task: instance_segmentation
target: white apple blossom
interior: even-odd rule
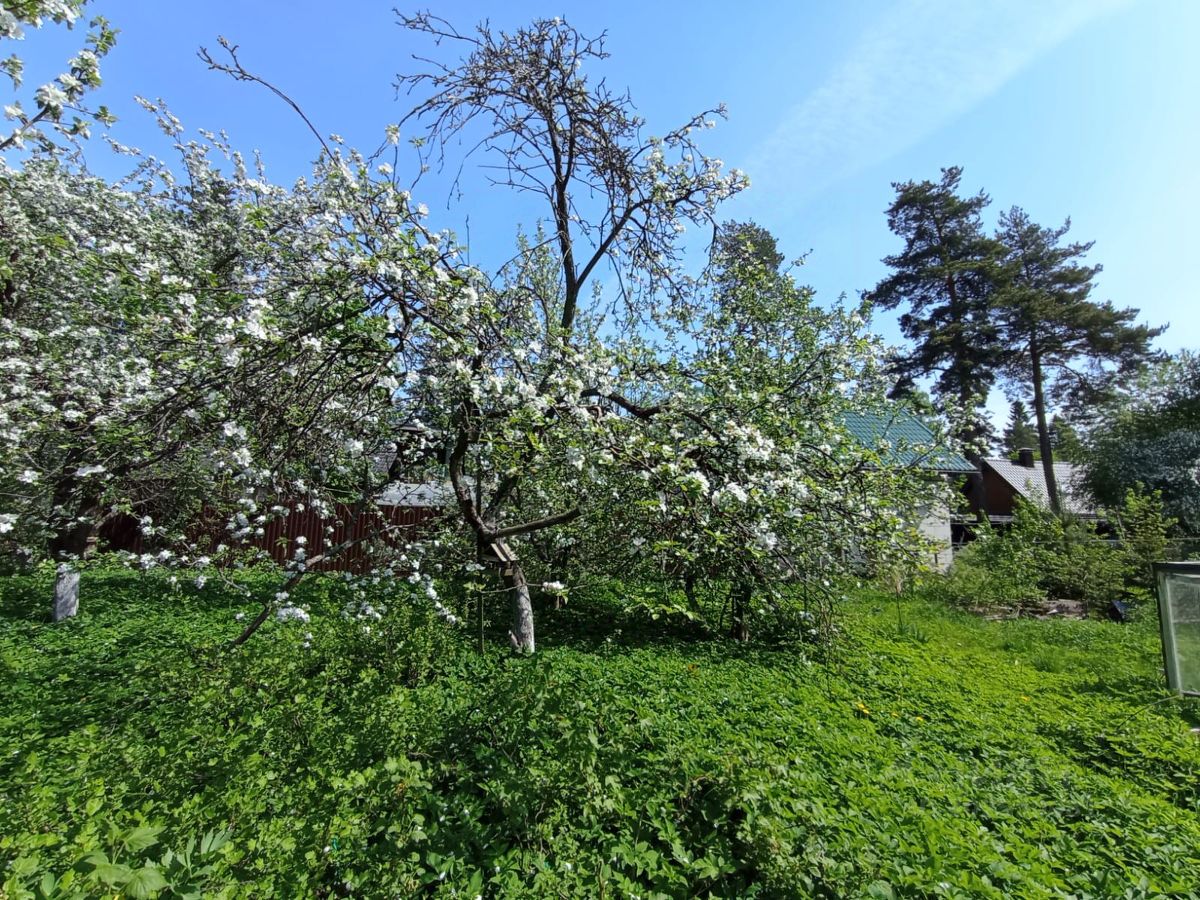
[[[275,614],[277,620],[281,622],[297,621],[307,623],[310,621],[310,614],[301,607],[289,605],[279,606]]]

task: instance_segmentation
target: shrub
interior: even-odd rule
[[[1082,601],[1087,609],[1101,607],[1127,594],[1126,584],[1130,569],[1128,557],[1118,543],[1100,538],[1092,526],[1070,520],[1065,521],[1051,520],[1055,522],[1056,541],[1047,546],[1045,556],[1046,566],[1042,581],[1049,595],[1056,598]]]
[[[1095,526],[1072,518],[1060,518],[1019,500],[1012,525],[1003,531],[984,526],[975,541],[959,552],[947,576],[930,583],[931,594],[953,604],[967,606],[998,606],[1018,608],[1047,599],[1080,600],[1088,609],[1105,605],[1118,597],[1129,597],[1129,586],[1137,567],[1138,553],[1155,553],[1152,509],[1142,502],[1134,506],[1139,533],[1145,535],[1133,554],[1118,542],[1106,540],[1097,533]]]
[[[1129,578],[1132,584],[1146,588],[1152,587],[1154,578],[1151,564],[1168,558],[1169,534],[1178,522],[1165,514],[1163,497],[1161,490],[1147,491],[1141,483],[1127,490],[1121,508],[1110,515],[1115,524],[1130,566]]]
[[[930,583],[931,590],[936,596],[955,605],[1022,607],[1045,599],[1046,593],[1039,575],[1046,565],[1044,525],[1027,510],[1019,509],[1017,519],[1008,531],[1000,531],[985,525],[974,541],[958,553],[947,575]]]

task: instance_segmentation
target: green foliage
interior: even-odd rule
[[[1149,343],[1166,329],[1134,324],[1140,310],[1133,308],[1118,309],[1109,301],[1100,302],[1089,299],[1101,266],[1081,263],[1094,243],[1063,243],[1070,228],[1070,219],[1057,228],[1039,226],[1020,208],[1015,206],[1001,214],[996,238],[1004,248],[1004,269],[994,301],[994,314],[1000,327],[1003,375],[1018,388],[1039,399],[1046,390],[1050,395],[1083,404],[1110,390],[1117,375],[1129,377],[1155,356]]]
[[[1111,600],[1128,599],[1127,590],[1131,573],[1129,557],[1118,544],[1097,534],[1093,526],[1074,520],[1062,520],[1046,517],[1051,527],[1051,541],[1048,545],[1047,568],[1043,580],[1051,597],[1083,601],[1086,610],[1102,610]]]
[[[933,595],[952,604],[971,607],[1009,607],[1019,610],[1047,599],[1081,601],[1086,609],[1100,609],[1114,599],[1127,599],[1130,585],[1139,583],[1135,577],[1136,560],[1144,560],[1140,553],[1153,552],[1152,516],[1144,505],[1136,505],[1137,530],[1142,536],[1135,551],[1097,534],[1095,526],[1071,519],[1062,519],[1023,501],[1017,503],[1013,523],[1004,530],[984,528],[975,540],[960,551],[945,578],[932,580],[929,586]]]
[[[984,621],[937,606],[901,600],[898,628],[891,600],[867,596],[844,609],[845,635],[833,654],[816,658],[797,644],[768,649],[694,639],[685,622],[673,631],[625,609],[615,590],[580,591],[545,623],[541,655],[523,660],[469,651],[464,637],[428,622],[388,585],[364,599],[333,578],[309,582],[313,645],[303,648],[303,628],[271,621],[251,643],[232,653],[224,645],[239,630],[232,614],[256,607],[210,584],[164,604],[169,582],[125,573],[88,572],[90,603],[78,620],[50,628],[36,612],[46,584],[18,576],[0,581],[0,658],[6,690],[0,694],[0,870],[6,897],[183,896],[1029,897],[1191,896],[1200,891],[1200,749],[1175,707],[1162,704],[1157,637],[1148,623]],[[339,611],[363,600],[395,604],[369,635]],[[264,572],[243,580],[257,597],[272,587]]]
[[[1187,350],[1151,368],[1123,393],[1093,411],[1094,422],[1087,448],[1085,470],[1088,489],[1102,502],[1114,507],[1121,504],[1127,491],[1139,484],[1162,493],[1165,513],[1176,519],[1183,533],[1200,536],[1200,482],[1195,475],[1200,469],[1200,356]]]
[[[943,577],[934,576],[922,585],[926,595],[933,599],[966,608],[1017,608],[1044,599],[1044,594],[1037,586],[1036,579],[1027,577],[1027,573],[1019,570],[1013,571],[1007,565],[1000,569],[989,559],[994,551],[989,552],[989,544],[977,540],[958,552],[951,567]]]
[[[1030,414],[1023,401],[1018,399],[1011,402],[1009,420],[1002,437],[1004,453],[1011,458],[1015,459],[1019,450],[1028,448],[1032,449],[1038,447],[1038,437],[1036,429],[1030,422]]]
[[[1051,418],[1049,426],[1051,444],[1053,449],[1054,459],[1058,461],[1079,464],[1085,461],[1086,455],[1082,440],[1075,428],[1064,416],[1056,415]]]
[[[927,585],[932,596],[955,605],[970,607],[1011,607],[1019,609],[1045,599],[1046,594],[1039,577],[1043,556],[1035,542],[1029,539],[1024,529],[1013,528],[1004,533],[984,526],[975,539],[956,554],[952,566],[944,577],[935,577]]]
[[[246,854],[289,853],[295,834],[313,835],[329,813],[312,792],[331,789],[324,767],[361,758],[381,717],[395,711],[387,694],[414,690],[451,661],[458,640],[427,607],[394,586],[370,600],[391,607],[383,618],[361,617],[362,591],[334,578],[303,581],[292,599],[314,609],[311,640],[302,625],[270,622],[250,644],[235,653],[225,648],[241,629],[234,613],[253,616],[278,587],[278,572],[245,572],[237,581],[249,598],[211,582],[202,590],[174,588],[170,579],[120,570],[91,570],[85,577],[98,609],[63,627],[48,627],[39,613],[47,577],[6,579],[2,587],[5,639],[0,648],[6,688],[0,712],[0,802],[9,811],[0,852],[30,877],[5,883],[6,896],[91,897],[104,889],[127,896],[157,896],[167,880],[171,896],[213,896],[214,872],[220,883],[248,882],[247,896],[303,894],[305,880],[262,878],[258,867],[240,862]],[[329,711],[342,701],[374,713],[343,722]],[[313,817],[300,826],[296,811],[310,803]],[[236,822],[256,823],[236,832]]]
[[[917,377],[938,373],[933,388],[939,398],[954,398],[963,406],[977,406],[995,380],[1000,357],[990,313],[999,278],[1002,246],[983,232],[981,213],[991,201],[985,193],[960,197],[961,167],[942,168],[940,181],[892,183],[897,196],[887,211],[889,229],[906,242],[903,250],[882,260],[893,270],[871,293],[871,301],[887,310],[906,304],[909,310],[900,317],[901,331],[915,346],[896,363],[902,384],[911,385]],[[978,430],[963,437],[979,437]]]
[[[1048,403],[1056,398],[1083,406],[1110,392],[1118,377],[1130,377],[1156,355],[1150,343],[1166,329],[1135,324],[1137,308],[1116,309],[1110,301],[1100,302],[1088,299],[1101,266],[1082,264],[1093,243],[1062,243],[1070,227],[1070,219],[1057,228],[1040,227],[1018,206],[1000,215],[997,239],[1004,247],[1003,267],[991,314],[998,325],[998,345],[1002,374],[1011,384],[1032,397],[1051,510],[1061,514],[1061,493],[1052,464],[1061,447],[1064,459],[1079,455],[1079,447],[1061,421],[1057,422],[1057,435],[1053,435],[1048,420]]]
[[[1147,491],[1140,484],[1127,491],[1121,508],[1112,516],[1131,568],[1131,581],[1145,588],[1152,588],[1154,579],[1152,563],[1168,559],[1169,535],[1177,521],[1165,515],[1162,491]]]

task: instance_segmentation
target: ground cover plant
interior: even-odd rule
[[[40,601],[52,572],[0,581],[0,821],[0,894],[7,897],[140,896],[1070,897],[1147,897],[1200,895],[1200,745],[1189,731],[1196,712],[1165,698],[1153,621],[989,621],[919,600],[863,593],[843,609],[841,637],[827,649],[793,640],[745,645],[702,638],[691,621],[666,622],[630,608],[617,585],[575,594],[565,609],[546,612],[542,655],[512,658],[494,633],[480,654],[475,626],[450,629],[423,604],[408,604],[392,584],[372,589],[324,576],[301,583],[312,621],[272,621],[236,652],[227,646],[275,578],[247,575],[248,599],[212,582],[174,592],[167,576],[102,571],[84,574],[92,601],[75,622],[51,626]]]

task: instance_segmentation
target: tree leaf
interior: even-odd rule
[[[122,844],[131,851],[138,851],[143,850],[158,843],[158,835],[164,830],[162,826],[140,826],[124,834],[122,838]]]
[[[150,865],[146,865],[132,873],[125,887],[126,893],[139,900],[147,900],[168,886],[168,882],[162,876],[158,869]]]
[[[93,866],[93,875],[101,881],[110,886],[115,887],[123,884],[132,876],[132,870],[127,866],[109,862],[101,856],[97,860],[95,855],[89,859]]]

